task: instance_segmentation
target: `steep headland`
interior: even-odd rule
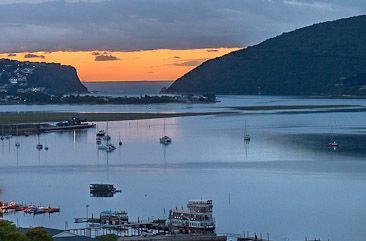
[[[206,93],[210,92],[218,94],[244,94],[289,95],[366,95],[366,16],[358,16],[317,24],[296,30],[267,40],[257,45],[233,52],[221,57],[207,61],[178,79],[167,89],[169,93]]]
[[[0,59],[0,92],[13,94],[15,93],[38,92],[59,93],[82,92],[86,92],[87,89],[80,81],[75,68],[71,66],[67,66],[55,63],[45,63],[23,62],[6,59]]]

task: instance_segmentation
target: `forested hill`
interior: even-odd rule
[[[16,92],[43,91],[53,93],[87,92],[87,89],[79,80],[75,67],[62,65],[55,63],[43,63],[23,62],[6,59],[0,59],[0,92],[7,92],[12,93]]]
[[[168,88],[168,92],[189,93],[242,94],[285,95],[341,95],[345,94],[366,95],[366,15],[333,21],[326,22],[299,29],[267,40],[257,45],[233,52],[221,57],[207,61],[178,79]]]

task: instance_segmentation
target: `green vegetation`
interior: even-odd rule
[[[161,96],[152,96],[146,95],[138,97],[117,97],[103,96],[81,95],[61,95],[49,94],[42,92],[27,92],[25,93],[14,93],[10,95],[7,93],[0,94],[0,103],[7,104],[91,104],[89,105],[96,104],[149,104],[172,103],[211,103],[216,101],[216,96],[213,94],[209,94],[201,96],[195,96],[191,95],[187,96],[169,96],[165,95]]]
[[[296,30],[265,41],[255,46],[233,52],[222,57],[207,61],[175,81],[168,89],[168,93],[201,93],[212,92],[217,94],[286,95],[318,96],[347,95],[353,95],[366,96],[366,32],[364,28],[366,24],[366,15],[313,25]]]
[[[81,119],[85,119],[89,121],[112,121],[135,120],[146,119],[169,118],[175,117],[196,116],[211,115],[226,114],[231,112],[214,112],[180,113],[88,113],[66,112],[5,112],[0,115],[0,124],[32,123],[49,122],[56,122],[68,120],[72,117],[78,117]]]
[[[98,240],[101,241],[117,241],[118,238],[119,237],[113,234],[108,234],[106,235],[102,235],[97,237]]]
[[[6,221],[0,221],[0,240],[3,241],[28,241],[27,237],[23,234],[13,225]]]
[[[53,239],[49,234],[45,228],[41,227],[36,227],[29,230],[25,233],[25,235],[28,239],[30,241],[52,241]]]
[[[0,240],[3,241],[53,241],[52,237],[48,234],[47,230],[41,227],[39,227],[33,228],[29,230],[24,234],[17,229],[16,226],[6,221],[4,221],[0,220]]]

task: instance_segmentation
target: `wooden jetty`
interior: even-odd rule
[[[56,124],[43,123],[23,124],[17,124],[1,125],[0,128],[3,136],[8,135],[25,135],[27,136],[31,134],[37,134],[49,132],[60,131],[66,131],[82,129],[95,128],[96,124],[86,122],[86,120],[82,120],[76,117],[72,117],[72,118],[66,121],[56,123]]]
[[[219,236],[212,234],[182,234],[178,235],[165,235],[147,236],[149,235],[144,236],[124,237],[122,237],[118,238],[118,241],[226,241],[228,237],[224,236]]]
[[[240,237],[236,239],[238,240],[236,241],[268,241],[270,240],[256,237]]]
[[[41,132],[47,132],[60,131],[64,131],[80,129],[85,129],[92,128],[96,127],[96,124],[80,124],[80,125],[62,126],[48,126],[41,128],[40,129]]]

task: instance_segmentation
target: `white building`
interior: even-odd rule
[[[174,209],[170,210],[169,219],[169,223],[174,230],[183,233],[214,233],[215,228],[215,224],[214,219],[212,214],[213,212],[213,207],[212,200],[190,200],[187,205],[187,209]]]

